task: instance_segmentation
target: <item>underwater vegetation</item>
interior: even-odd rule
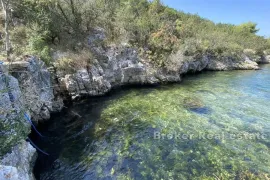
[[[118,97],[99,102],[94,106],[100,109],[98,116],[89,111],[89,107],[82,105],[83,124],[94,122],[90,127],[71,140],[63,140],[63,147],[58,158],[63,167],[44,171],[40,179],[49,179],[53,177],[57,179],[62,179],[75,173],[79,179],[121,179],[125,180],[132,179],[203,179],[207,180],[224,179],[270,179],[270,173],[270,118],[269,105],[270,82],[269,77],[270,67],[266,66],[264,70],[253,72],[228,72],[206,73],[186,78],[183,83],[153,88],[150,92],[148,88],[127,90]],[[237,137],[231,138],[232,133]]]

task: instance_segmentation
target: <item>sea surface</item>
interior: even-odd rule
[[[204,72],[199,74],[185,76],[182,83],[140,88],[132,87],[116,90],[103,97],[93,98],[75,103],[70,107],[65,109],[60,113],[53,115],[52,119],[39,130],[46,138],[34,137],[35,144],[51,155],[47,156],[40,153],[34,170],[37,179],[46,180],[90,180],[94,179],[109,180],[127,180],[162,179],[166,180],[205,179],[265,179],[270,178],[270,65],[263,65],[262,70],[256,71]]]

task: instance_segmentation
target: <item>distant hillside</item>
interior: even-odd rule
[[[197,15],[187,14],[165,6],[158,0],[151,1],[145,0],[72,0],[67,1],[63,0],[43,0],[39,1],[33,0],[11,0],[7,10],[10,16],[9,23],[11,39],[12,54],[16,56],[27,54],[33,54],[39,56],[50,64],[52,51],[60,49],[80,54],[80,51],[86,47],[87,43],[87,36],[93,32],[96,28],[102,28],[106,33],[107,39],[100,45],[115,43],[127,43],[142,50],[141,54],[157,65],[164,66],[169,55],[179,51],[186,56],[196,56],[206,54],[210,54],[214,56],[235,56],[247,49],[251,49],[255,55],[261,55],[264,53],[269,53],[270,45],[270,40],[256,35],[257,30],[256,23],[248,22],[237,26],[230,24],[216,24],[209,20],[201,18]],[[2,38],[1,40],[4,45],[4,17],[1,26]]]

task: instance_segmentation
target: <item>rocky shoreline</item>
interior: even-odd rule
[[[5,63],[0,66],[2,73],[0,80],[0,91],[2,92],[0,96],[0,126],[6,127],[1,129],[1,134],[0,143],[7,147],[0,154],[0,179],[19,179],[30,180],[34,179],[32,172],[33,163],[36,157],[36,151],[30,144],[25,141],[31,129],[31,125],[24,118],[22,114],[26,113],[31,115],[32,121],[36,124],[41,123],[49,119],[52,112],[59,112],[63,108],[65,99],[75,99],[81,96],[102,96],[118,86],[137,84],[141,85],[165,83],[170,82],[181,82],[181,75],[191,72],[193,73],[205,70],[217,71],[234,70],[255,70],[259,69],[258,63],[270,63],[270,56],[251,58],[245,54],[241,55],[241,60],[230,57],[223,57],[219,59],[206,55],[202,57],[183,61],[183,55],[175,53],[171,58],[171,67],[167,68],[157,67],[140,57],[137,50],[126,45],[120,46],[112,46],[105,49],[100,47],[91,47],[97,58],[93,61],[90,67],[80,69],[73,73],[68,74],[56,68],[47,68],[44,63],[35,57],[28,57],[21,61],[12,63]],[[10,93],[14,99],[10,99]],[[12,151],[9,155],[5,153]],[[6,83],[7,78],[9,83]]]

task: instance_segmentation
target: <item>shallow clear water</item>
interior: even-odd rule
[[[156,87],[131,88],[114,92],[107,96],[93,99],[78,103],[58,114],[54,115],[50,123],[45,126],[42,132],[47,138],[36,138],[35,142],[43,149],[49,153],[50,157],[40,154],[35,169],[36,176],[42,180],[95,179],[199,179],[265,179],[270,178],[270,66],[266,65],[259,71],[206,72],[201,74],[185,77],[183,83]]]

